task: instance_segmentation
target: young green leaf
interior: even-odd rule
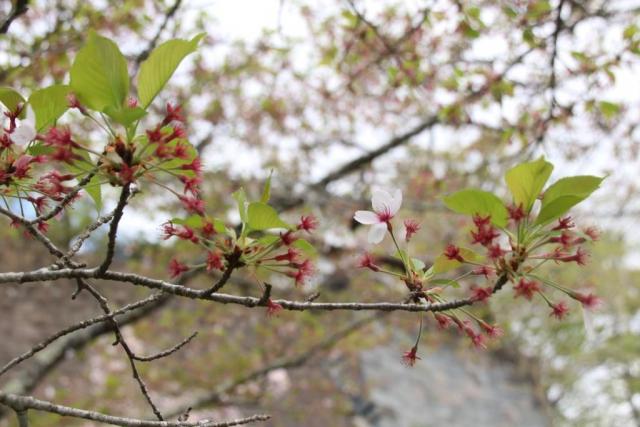
[[[25,104],[25,100],[18,92],[13,89],[9,87],[0,87],[0,101],[5,107],[13,112],[20,103]],[[24,109],[19,118],[23,119],[26,115],[26,109]]]
[[[192,228],[198,228],[203,226],[203,218],[199,215],[192,215],[186,218],[174,218],[170,221],[175,224],[180,225],[186,226]]]
[[[101,177],[98,175],[94,175],[85,188],[85,190],[93,200],[96,206],[98,213],[102,207],[102,197],[100,181],[101,181]]]
[[[141,65],[138,77],[138,93],[139,101],[144,109],[151,104],[156,95],[160,92],[181,62],[187,55],[195,51],[199,42],[205,35],[205,33],[201,33],[189,40],[176,39],[165,42],[152,51],[150,55]]]
[[[301,250],[306,254],[309,256],[315,256],[317,253],[317,251],[313,245],[306,240],[304,239],[298,239],[292,243],[292,247],[293,246]]]
[[[604,178],[592,176],[575,176],[560,179],[548,188],[545,192],[542,201],[542,207],[535,223],[537,225],[542,225],[554,220],[566,213],[570,209],[590,196],[594,191],[598,189],[601,183]]]
[[[430,284],[444,286],[450,286],[454,288],[459,288],[460,286],[459,282],[456,281],[451,279],[435,279],[430,281]]]
[[[105,108],[105,113],[110,117],[116,122],[121,124],[126,127],[127,127],[148,113],[140,107],[131,108],[127,107],[115,107],[109,106]]]
[[[239,214],[243,223],[247,223],[247,200],[246,193],[242,187],[233,193],[232,192],[232,197],[236,200]]]
[[[54,85],[33,92],[29,98],[29,102],[36,116],[36,130],[39,132],[46,127],[54,124],[59,117],[67,111],[68,107],[67,95],[70,93],[70,87],[66,85]]]
[[[557,181],[546,189],[543,196],[542,203],[543,207],[554,200],[559,197],[570,195],[583,197],[584,200],[593,192],[598,189],[604,178],[593,176],[583,175],[585,176],[575,176],[563,178]]]
[[[273,170],[271,170],[269,176],[265,182],[263,191],[260,202],[266,203],[269,201],[270,197],[271,183],[271,179],[273,174]]]
[[[504,177],[513,196],[514,201],[516,205],[522,205],[525,212],[529,213],[535,201],[540,194],[553,170],[553,165],[542,157],[535,161],[519,164],[508,171]]]
[[[280,219],[277,212],[273,207],[261,202],[254,202],[249,204],[247,211],[247,222],[250,228],[254,230],[264,230],[278,228],[290,228],[290,225]]]
[[[508,213],[501,200],[493,194],[488,192],[474,189],[465,189],[444,197],[443,202],[448,208],[458,213],[470,215],[477,214],[483,216],[490,215],[492,223],[499,227],[506,227],[507,221]]]
[[[43,155],[47,155],[52,154],[55,150],[55,148],[50,146],[45,145],[43,142],[37,142],[35,143],[30,145],[26,150],[28,154],[34,156]]]
[[[423,271],[426,265],[422,260],[415,258],[411,258],[411,261],[416,270]]]
[[[70,71],[70,86],[83,104],[96,111],[104,111],[107,107],[120,108],[129,92],[129,81],[126,60],[114,42],[104,37],[97,35],[94,31],[90,31],[86,45],[78,53]]]

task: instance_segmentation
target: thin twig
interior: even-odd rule
[[[112,325],[114,333],[116,336],[116,343],[122,347],[128,357],[133,377],[137,382],[142,393],[158,420],[163,421],[164,419],[159,409],[150,396],[148,388],[146,384],[140,375],[135,362],[136,356],[127,343],[123,336],[117,321],[113,316],[109,316],[108,322]],[[84,279],[78,279],[79,285],[87,289],[87,290],[98,302],[102,310],[108,315],[112,313],[106,298],[87,282],[80,282]]]
[[[140,63],[146,59],[157,44],[162,33],[168,24],[171,19],[175,14],[180,6],[182,0],[176,0],[173,6],[167,10],[163,21],[156,33],[148,45],[135,59],[135,63],[136,69],[140,64]]]
[[[40,222],[45,222],[52,218],[62,211],[91,180],[96,172],[95,170],[88,173],[51,211],[46,214],[41,215],[32,220],[28,221],[31,225],[36,224]]]
[[[153,361],[170,355],[176,352],[186,345],[198,335],[198,331],[194,331],[191,335],[169,349],[159,352],[154,355],[146,356],[142,356],[134,355],[134,359],[137,361],[146,362]]]
[[[50,344],[58,339],[71,333],[98,323],[104,322],[112,318],[137,309],[159,300],[165,296],[161,293],[157,293],[145,299],[125,306],[108,314],[83,321],[75,324],[57,332],[36,345],[26,352],[16,357],[0,368],[0,376],[15,366],[30,358],[45,348]]]
[[[123,186],[118,203],[113,212],[113,218],[111,221],[108,234],[107,251],[104,260],[98,269],[99,272],[103,272],[107,270],[111,264],[115,253],[115,248],[119,223],[123,215],[123,213],[128,201],[130,193],[130,184],[128,183]]]
[[[222,398],[232,392],[240,386],[264,377],[273,371],[280,369],[292,369],[302,367],[313,357],[332,348],[340,341],[346,338],[351,334],[387,313],[376,313],[351,322],[346,326],[317,343],[301,353],[291,357],[281,359],[221,385],[212,391],[201,396],[190,402],[172,410],[168,416],[175,416],[185,412],[190,408],[195,409],[202,408],[208,405],[222,401]]]

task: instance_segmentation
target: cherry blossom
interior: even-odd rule
[[[20,125],[16,127],[16,128],[11,135],[11,139],[14,143],[18,145],[23,146],[36,139],[37,133],[33,125],[27,121],[23,121]]]
[[[390,220],[396,215],[400,208],[402,201],[402,192],[396,189],[392,196],[389,192],[383,190],[373,190],[372,203],[373,211],[357,211],[354,216],[355,220],[364,225],[372,225],[368,235],[369,242],[374,244],[379,243],[383,240],[386,231],[391,228]]]

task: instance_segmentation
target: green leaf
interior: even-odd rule
[[[267,234],[257,239],[257,242],[264,246],[268,246],[280,240],[280,236],[272,234]]]
[[[605,118],[610,119],[614,117],[619,113],[621,108],[619,104],[614,103],[606,101],[600,101],[598,104],[600,111]]]
[[[71,90],[69,86],[65,85],[54,85],[33,92],[29,98],[29,102],[36,116],[36,129],[39,133],[45,127],[53,125],[59,117],[67,111],[68,105],[67,96]]]
[[[553,169],[553,165],[542,157],[535,161],[519,164],[508,171],[504,177],[513,196],[514,201],[516,205],[522,205],[525,212],[529,213],[535,201],[539,196]]]
[[[35,143],[30,145],[26,150],[28,154],[34,156],[41,155],[45,155],[52,154],[55,150],[55,148],[50,146],[44,145],[45,144],[41,142],[37,142]]]
[[[422,260],[415,258],[411,258],[411,261],[416,270],[423,271],[426,265]]]
[[[198,228],[203,226],[203,218],[198,215],[192,215],[186,218],[174,218],[170,221],[175,224],[180,225],[186,226],[192,228]]]
[[[259,200],[263,203],[267,203],[270,199],[271,181],[273,170],[271,170],[269,176],[265,182],[263,192],[261,196],[261,200]]]
[[[485,191],[473,189],[465,189],[444,197],[443,202],[448,208],[458,213],[470,215],[477,214],[483,216],[490,215],[492,223],[499,227],[506,227],[507,221],[508,213],[501,200],[493,194]]]
[[[604,179],[600,177],[587,175],[581,176],[573,176],[560,179],[550,186],[547,189],[544,193],[542,201],[542,206],[544,206],[558,197],[569,195],[582,196],[586,199],[590,194],[597,190]]]
[[[454,288],[459,288],[460,286],[459,282],[456,281],[451,279],[436,279],[430,281],[430,284],[445,286],[450,286]]]
[[[126,60],[114,42],[98,35],[94,31],[90,31],[86,45],[78,53],[70,71],[70,83],[71,87],[82,103],[93,110],[103,111],[108,107],[121,108],[129,91],[129,80]]]
[[[11,111],[15,111],[16,107],[21,103],[24,105],[26,101],[18,92],[13,89],[9,87],[0,87],[0,101],[5,107]],[[24,109],[18,118],[24,118],[26,115],[26,109]]]
[[[236,200],[240,216],[243,223],[247,223],[247,200],[246,193],[242,187],[233,193],[232,192],[232,197]]]
[[[554,219],[558,218],[585,198],[573,195],[568,195],[566,196],[562,196],[555,199],[542,208],[535,222],[535,225],[542,225],[554,220]]]
[[[100,211],[102,207],[102,197],[100,181],[101,179],[99,175],[94,175],[85,188],[86,193],[87,192],[94,202],[98,211]]]
[[[301,250],[306,254],[310,256],[314,256],[318,253],[317,252],[316,248],[310,243],[304,239],[298,239],[292,243],[292,247],[293,246]]]
[[[545,224],[561,216],[574,206],[586,199],[599,187],[604,178],[584,175],[562,178],[550,186],[544,193],[542,201],[542,207],[535,224],[540,225]]]
[[[184,58],[189,54],[195,51],[199,42],[205,36],[205,32],[197,35],[189,41],[180,39],[176,39],[165,42],[152,51],[150,55],[141,65],[138,77],[138,96],[142,106],[146,108],[165,85]]]
[[[273,207],[261,202],[254,202],[249,204],[247,211],[247,222],[250,228],[254,230],[264,230],[276,228],[290,228],[290,225],[280,219],[277,212]]]
[[[117,107],[109,106],[105,108],[105,113],[115,121],[127,127],[147,114],[145,110],[139,107],[132,108],[126,107]]]
[[[214,230],[218,233],[223,233],[226,231],[226,227],[225,223],[221,220],[217,218],[214,218],[213,220]]]
[[[443,273],[457,268],[463,264],[455,259],[450,259],[446,256],[444,254],[440,254],[436,259],[433,266],[433,273],[436,274]],[[460,254],[465,261],[469,261],[476,262],[482,259],[482,257],[471,250],[466,248],[460,248]]]

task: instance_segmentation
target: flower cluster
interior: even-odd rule
[[[203,262],[199,264],[187,265],[175,258],[170,261],[168,269],[172,279],[194,268],[203,268],[207,271],[218,271],[228,273],[240,268],[247,268],[253,271],[252,275],[266,288],[266,284],[258,277],[277,274],[291,278],[296,286],[303,286],[314,273],[315,267],[308,255],[311,245],[304,239],[305,235],[312,234],[319,224],[317,219],[312,215],[302,215],[296,225],[290,225],[276,218],[272,226],[268,224],[264,227],[256,227],[253,216],[254,210],[247,207],[243,201],[238,208],[246,212],[241,216],[247,220],[242,225],[242,231],[238,236],[235,229],[228,227],[219,219],[198,215],[193,215],[186,219],[176,219],[166,222],[162,227],[162,236],[165,240],[174,238],[191,243],[206,249]],[[275,315],[283,308],[268,298],[266,304],[268,315]],[[261,201],[248,205],[272,212],[270,207]],[[273,232],[265,232],[261,230],[273,230]]]
[[[386,233],[390,235],[403,270],[398,272],[391,267],[387,268],[371,253],[365,252],[358,261],[357,266],[376,272],[390,275],[404,282],[409,292],[409,299],[417,304],[435,304],[451,302],[442,294],[447,287],[459,287],[459,280],[470,278],[484,278],[486,285],[472,284],[468,299],[458,301],[453,308],[430,312],[441,329],[453,326],[470,339],[475,348],[486,348],[487,339],[500,337],[503,333],[501,328],[482,319],[464,306],[485,302],[506,285],[511,284],[515,298],[521,298],[530,301],[539,296],[550,308],[550,316],[560,320],[568,316],[569,306],[565,300],[554,301],[556,293],[563,294],[588,309],[596,308],[602,301],[592,293],[581,292],[562,286],[537,272],[547,263],[584,265],[589,260],[585,245],[598,240],[599,232],[593,226],[578,231],[572,218],[563,214],[597,189],[602,179],[597,177],[583,176],[565,178],[549,187],[543,194],[539,194],[553,166],[542,158],[534,162],[519,164],[507,173],[506,178],[514,197],[514,203],[505,204],[492,194],[477,190],[463,190],[444,199],[446,205],[453,210],[471,216],[473,226],[469,234],[469,244],[479,247],[479,251],[449,243],[429,269],[421,260],[409,256],[409,247],[401,248],[395,235],[393,220],[399,211],[402,198],[401,192],[374,191],[372,199],[373,211],[357,211],[354,217],[356,221],[370,226],[369,243],[381,243]],[[405,240],[407,244],[420,227],[415,220],[405,220]],[[411,367],[417,360],[418,339],[415,345],[403,355],[403,361]],[[454,278],[440,278],[439,274],[458,270],[462,274]],[[536,216],[532,214],[535,202],[542,204]]]
[[[108,122],[101,124],[72,92],[67,98],[68,108],[76,108],[87,118],[100,125],[107,134],[107,141],[102,149],[96,149],[75,136],[69,126],[50,126],[38,134],[30,120],[23,118],[25,111],[24,103],[18,103],[15,108],[4,113],[7,121],[0,132],[0,193],[4,197],[14,199],[21,205],[30,203],[37,215],[43,215],[45,208],[53,202],[61,202],[85,178],[84,188],[91,195],[90,189],[107,182],[112,185],[121,186],[137,183],[144,176],[148,182],[158,185],[174,194],[188,212],[205,216],[205,207],[200,195],[199,185],[202,181],[202,164],[195,150],[186,140],[183,126],[184,120],[180,107],[167,104],[165,115],[154,128],[136,136],[129,132],[125,135],[117,133]],[[160,180],[159,172],[163,172],[165,176],[176,177],[183,186],[183,192],[177,192]],[[65,208],[82,194],[76,190],[73,197],[65,199]],[[34,168],[39,164],[47,164],[41,172]]]

